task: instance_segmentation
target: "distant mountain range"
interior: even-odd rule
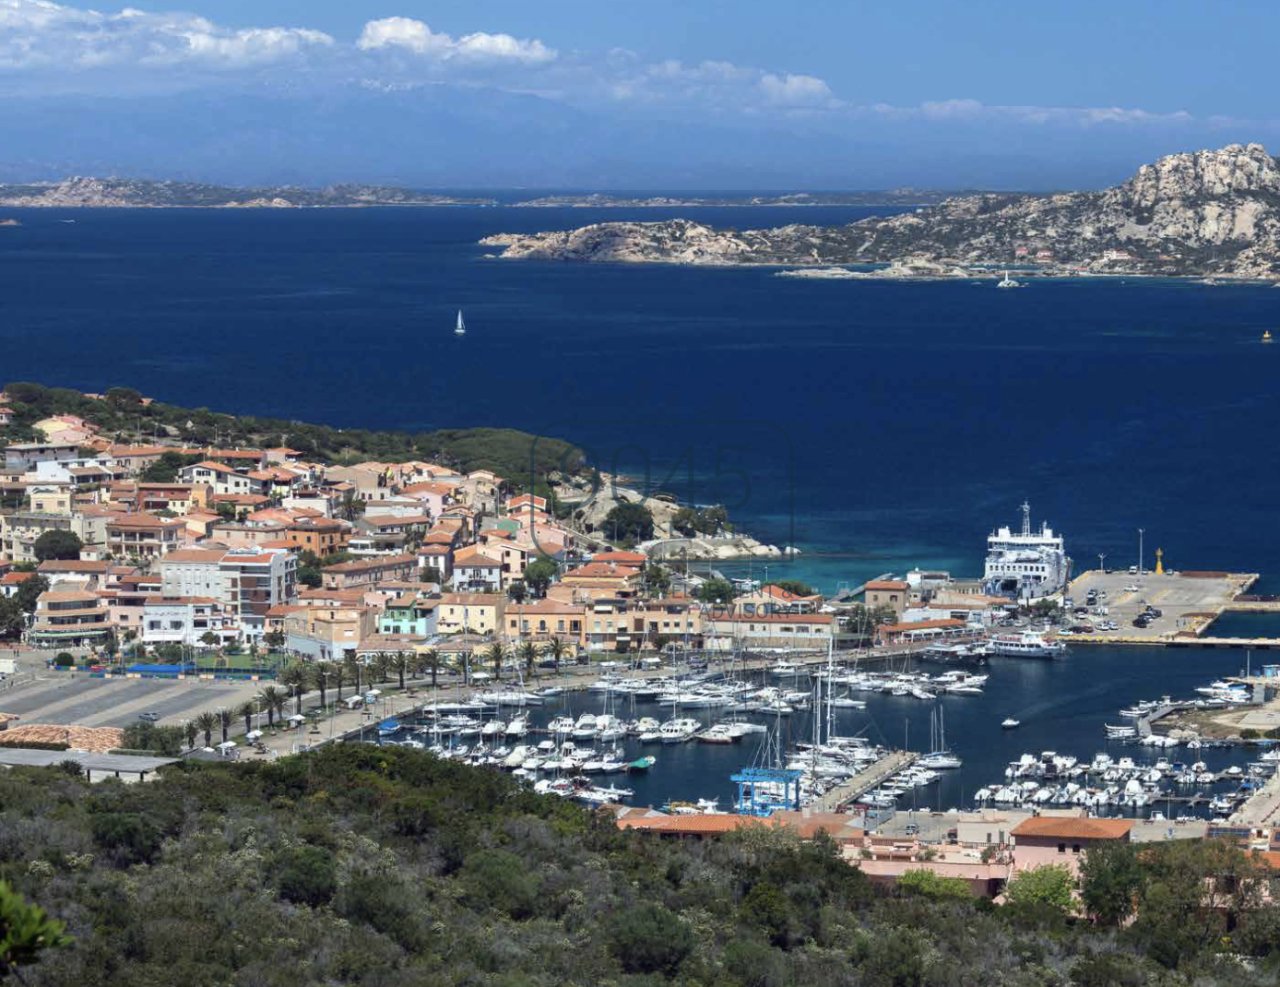
[[[18,184],[0,184],[0,207],[166,207],[243,208],[336,207],[405,205],[493,205],[493,199],[458,197],[393,187],[368,185],[337,185],[319,189],[288,186],[244,187],[240,188],[198,183],[108,178],[76,177],[57,182]]]
[[[0,207],[130,207],[263,208],[425,205],[506,205],[511,207],[662,208],[730,206],[882,205],[905,206],[938,203],[945,199],[949,193],[908,188],[879,191],[845,192],[792,192],[771,194],[655,195],[593,192],[552,194],[521,200],[505,201],[494,197],[454,195],[383,185],[345,184],[314,188],[286,185],[276,186],[234,187],[202,183],[116,178],[73,177],[61,181],[0,184]]]
[[[1038,195],[978,193],[954,196],[906,214],[865,220],[841,227],[794,225],[764,230],[721,230],[684,219],[660,223],[601,223],[573,230],[522,235],[500,234],[481,242],[503,248],[502,257],[579,261],[810,265],[891,263],[898,269],[963,274],[976,266],[1034,264],[1051,273],[1129,273],[1255,279],[1280,278],[1280,164],[1259,144],[1233,144],[1221,149],[1174,154],[1142,167],[1126,182],[1106,190]]]

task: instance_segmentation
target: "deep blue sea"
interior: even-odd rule
[[[1065,534],[1078,566],[1136,562],[1138,526],[1172,567],[1280,571],[1280,525],[1275,524],[1280,350],[1258,344],[1263,329],[1280,327],[1280,290],[1123,280],[1040,282],[1013,293],[974,283],[905,284],[781,279],[771,271],[503,262],[487,259],[477,239],[496,231],[564,228],[604,219],[661,218],[683,211],[712,224],[742,227],[858,219],[868,208],[806,208],[659,210],[448,208],[308,211],[10,210],[24,225],[0,230],[0,339],[4,344],[3,376],[96,389],[127,383],[161,399],[224,410],[371,427],[511,425],[575,440],[605,469],[616,468],[699,501],[725,501],[742,525],[807,554],[785,568],[826,588],[918,564],[975,572],[989,529],[1015,519],[1022,499]],[[459,306],[471,330],[462,340],[450,333]]]
[[[771,271],[511,262],[488,259],[476,240],[493,232],[564,228],[607,219],[657,219],[685,213],[712,224],[742,227],[850,221],[873,211],[859,208],[568,209],[408,208],[333,211],[11,210],[23,225],[0,229],[0,376],[99,390],[124,383],[166,401],[231,411],[369,427],[513,426],[574,440],[599,464],[699,502],[723,501],[743,527],[805,554],[768,572],[808,579],[823,589],[918,565],[976,573],[989,529],[1016,521],[1021,501],[1065,533],[1077,567],[1136,563],[1138,527],[1173,569],[1232,568],[1265,573],[1263,588],[1280,586],[1276,429],[1280,422],[1280,348],[1260,345],[1262,330],[1280,328],[1280,290],[1132,280],[1037,282],[1020,291],[997,291],[989,281],[916,284],[781,279]],[[1119,706],[1208,681],[1243,664],[1239,653],[1080,648],[1061,665],[1002,663],[984,698],[946,698],[951,739],[967,763],[942,793],[948,803],[988,782],[1019,752],[1054,748],[1087,756],[1101,746],[1101,725]],[[665,793],[686,797],[724,788],[725,769],[747,755],[738,748],[698,753],[694,770],[666,772]],[[923,704],[886,698],[873,703],[874,728],[897,744],[905,715],[922,741],[929,717]],[[456,309],[464,308],[470,332],[460,340],[451,334]],[[1012,712],[1027,724],[1010,736],[994,726]]]

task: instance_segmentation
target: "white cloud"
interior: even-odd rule
[[[1029,125],[1072,125],[1086,127],[1100,125],[1135,126],[1185,123],[1194,120],[1186,111],[1159,113],[1137,108],[1105,107],[1066,107],[1019,105],[989,105],[973,99],[960,98],[925,102],[915,106],[898,106],[882,103],[863,108],[879,116],[906,120],[913,119],[954,122],[1008,122]]]
[[[425,22],[411,18],[396,16],[367,22],[356,44],[359,49],[369,51],[399,48],[421,55],[442,59],[510,61],[528,64],[546,63],[557,59],[557,52],[537,40],[521,40],[507,34],[472,33],[456,39],[445,33],[433,32]]]
[[[813,76],[800,74],[792,74],[778,75],[766,72],[759,80],[759,87],[768,102],[778,105],[798,107],[819,107],[833,104],[833,95],[826,82]]]
[[[126,65],[161,66],[185,64],[216,68],[235,68],[270,63],[296,56],[310,49],[332,47],[335,41],[327,34],[313,29],[279,27],[236,29],[223,28],[201,17],[184,14],[152,14],[127,7],[114,15],[71,7],[44,0],[0,0],[0,69],[85,69]]]

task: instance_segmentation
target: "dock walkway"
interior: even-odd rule
[[[874,763],[854,777],[838,785],[814,801],[811,807],[816,812],[836,812],[914,762],[919,755],[909,751],[894,751]]]

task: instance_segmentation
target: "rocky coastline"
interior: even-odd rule
[[[886,270],[819,277],[971,277],[1000,265],[1026,266],[1059,277],[1109,275],[1215,278],[1230,281],[1280,280],[1280,165],[1260,144],[1235,144],[1220,149],[1173,154],[1140,168],[1129,180],[1110,189],[1045,195],[969,194],[887,218],[872,218],[837,227],[799,225],[753,230],[718,229],[690,220],[596,223],[579,229],[489,236],[480,243],[501,249],[501,258],[575,262],[660,263],[711,266],[769,265],[820,269],[843,265],[890,265]]]

